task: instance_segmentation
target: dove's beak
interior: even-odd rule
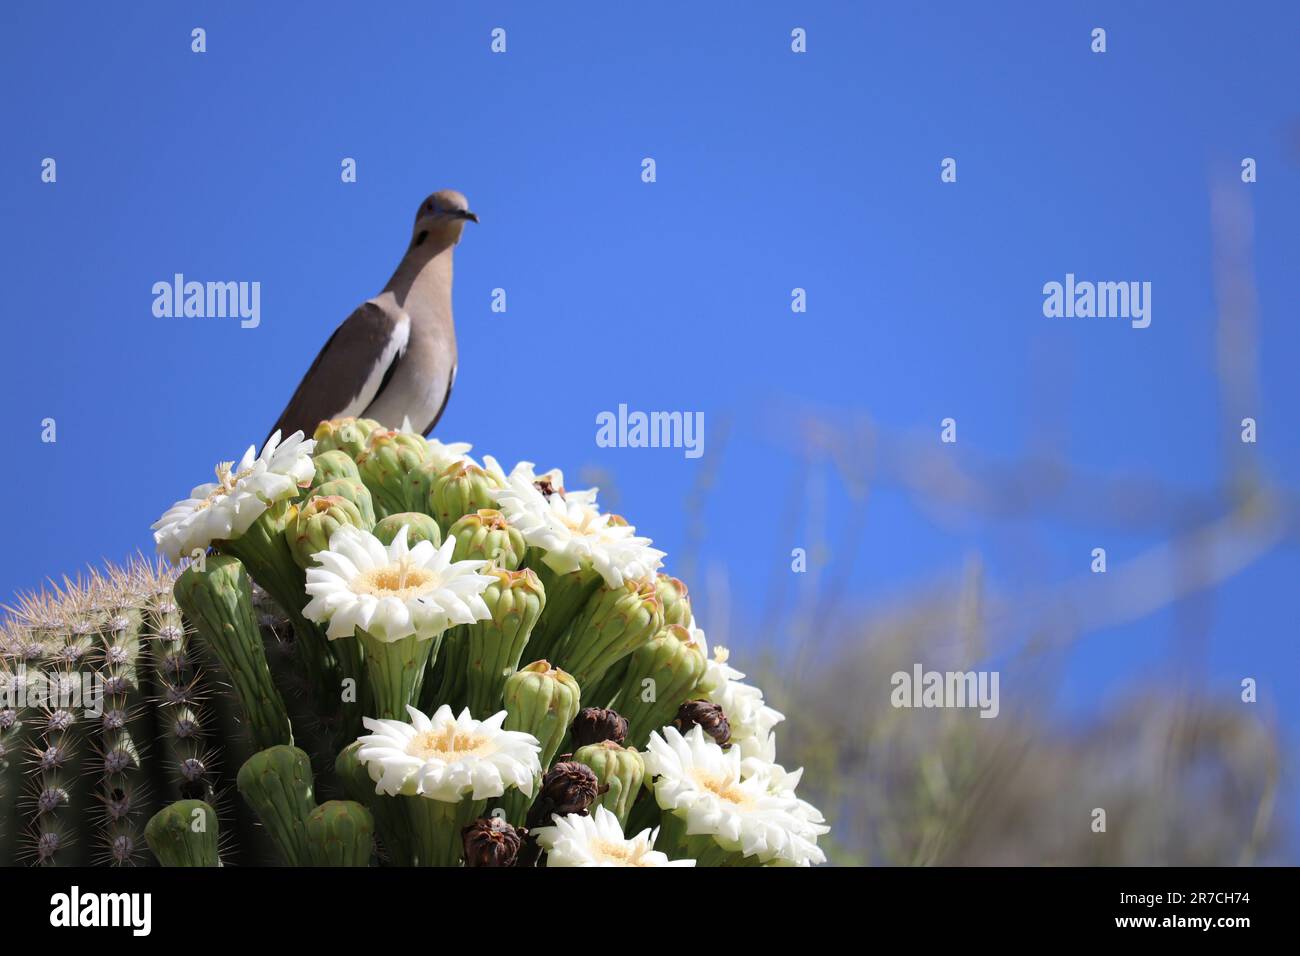
[[[463,210],[458,213],[460,218],[471,221],[475,223],[479,223],[479,219],[477,215],[471,211]]]

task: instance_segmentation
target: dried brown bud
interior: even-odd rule
[[[572,723],[570,730],[574,750],[587,745],[611,740],[619,744],[624,743],[628,730],[628,721],[614,710],[609,708],[588,707],[581,710]]]
[[[501,816],[480,817],[462,829],[465,863],[466,867],[513,867],[522,842],[521,832]]]
[[[528,814],[526,825],[529,830],[550,824],[553,815],[584,814],[598,795],[604,791],[594,771],[585,765],[577,762],[560,762],[553,765],[543,778],[539,793]]]
[[[693,700],[682,703],[673,722],[673,726],[684,735],[694,726],[701,726],[705,734],[721,746],[726,746],[730,739],[730,730],[729,723],[723,710],[718,704],[705,700]]]
[[[561,486],[556,485],[548,474],[534,480],[533,484],[544,497],[549,499],[552,495],[559,494],[562,499],[565,495],[565,489]]]

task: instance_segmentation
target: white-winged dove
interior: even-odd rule
[[[334,332],[309,368],[275,426],[284,436],[301,429],[309,437],[321,420],[352,416],[371,418],[390,428],[402,428],[404,422],[428,436],[444,411],[457,371],[457,354],[451,302],[452,257],[466,221],[479,222],[460,192],[444,189],[426,198],[417,212],[410,245],[384,290],[358,307]]]

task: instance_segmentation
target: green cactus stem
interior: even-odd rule
[[[412,837],[407,809],[399,799],[379,793],[365,766],[356,758],[361,742],[355,742],[342,750],[335,763],[335,773],[349,799],[365,806],[370,810],[383,849],[390,863],[399,866],[411,866],[414,862]]]
[[[322,629],[301,615],[307,601],[304,570],[295,561],[285,533],[288,522],[295,509],[291,503],[282,502],[265,511],[238,539],[216,542],[219,551],[239,559],[252,577],[271,597],[289,617],[294,631],[296,649],[310,685],[315,691],[322,713],[333,715],[337,710],[341,676],[339,666]]]
[[[538,658],[557,659],[563,641],[578,614],[602,586],[603,580],[600,574],[588,568],[562,574],[553,570],[545,561],[545,551],[529,547],[522,565],[535,571],[543,586],[547,599],[547,607],[534,628],[530,641],[530,654]]]
[[[432,799],[422,796],[400,796],[391,798],[402,802],[408,813],[416,851],[415,865],[426,867],[454,867],[460,865],[464,852],[462,829],[486,811],[488,800],[474,800],[467,798],[455,803]],[[509,793],[519,792],[512,789]]]
[[[370,811],[360,803],[352,801],[329,801],[313,809],[307,818],[306,827],[311,864],[317,866],[369,867],[373,849],[374,820]]]
[[[150,819],[145,829],[145,838],[150,849],[163,867],[220,867],[218,850],[219,826],[216,812],[208,803],[198,800],[182,800],[171,804],[158,812]]]
[[[407,707],[417,702],[426,675],[442,641],[442,633],[427,639],[414,634],[394,641],[386,641],[359,630],[357,634],[365,653],[365,669],[372,693],[372,706],[377,717],[384,719],[406,720]]]
[[[273,681],[252,604],[251,583],[242,564],[237,559],[215,554],[209,558],[203,571],[191,566],[180,576],[175,587],[176,599],[225,670],[237,695],[256,747],[261,750],[279,744],[292,745],[293,737],[289,717],[282,698]]]
[[[316,806],[313,794],[313,779],[308,755],[296,747],[280,745],[260,751],[248,759],[237,774],[238,791],[253,808],[278,848],[285,863],[292,866],[308,865],[311,861],[311,850],[307,835],[307,819]]]

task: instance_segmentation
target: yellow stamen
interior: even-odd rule
[[[418,733],[408,743],[406,753],[424,760],[437,759],[449,763],[472,756],[487,756],[495,751],[495,747],[490,739],[471,733],[463,732],[453,725],[441,730],[430,730]]]
[[[404,556],[394,564],[364,572],[352,582],[352,589],[358,593],[368,593],[380,597],[396,597],[402,600],[417,596],[428,591],[437,582],[434,573],[427,569],[411,565],[409,556]]]
[[[739,786],[739,782],[728,775],[712,774],[700,769],[694,769],[692,774],[697,783],[722,799],[739,807],[746,807],[753,804],[753,798]]]

